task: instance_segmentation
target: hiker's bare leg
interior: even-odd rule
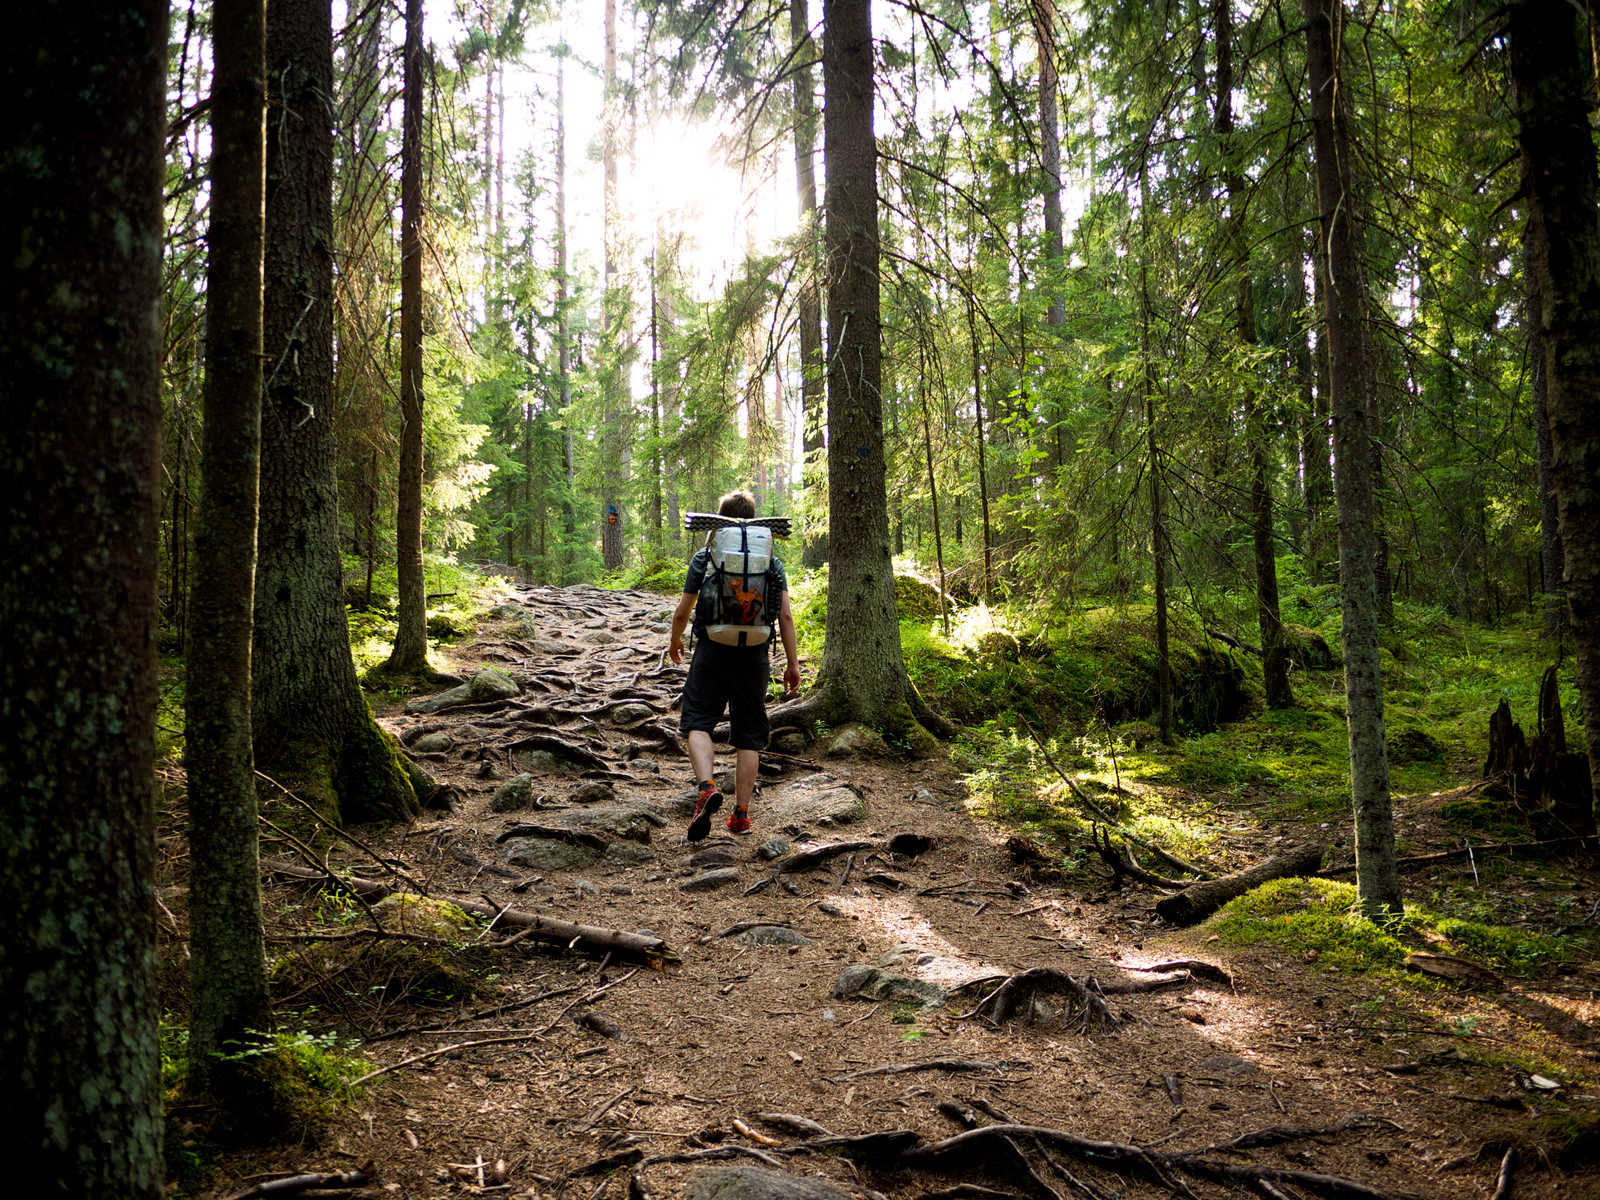
[[[736,753],[736,793],[735,804],[736,810],[748,810],[758,773],[759,754],[756,750],[739,749]]]
[[[713,778],[714,764],[714,751],[711,735],[701,730],[691,730],[687,736],[688,752],[696,783]]]

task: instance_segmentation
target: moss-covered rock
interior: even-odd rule
[[[901,571],[895,573],[896,602],[899,615],[902,619],[912,619],[922,621],[936,619],[941,616],[941,596],[937,584],[910,572]],[[943,597],[946,611],[953,611],[957,606],[955,599],[947,594]]]
[[[1285,623],[1282,628],[1290,659],[1295,666],[1307,670],[1326,670],[1335,667],[1338,661],[1332,649],[1319,632],[1303,625]]]
[[[1388,756],[1391,762],[1398,764],[1421,762],[1442,762],[1444,757],[1444,747],[1437,737],[1422,728],[1411,725],[1402,725],[1388,730]]]

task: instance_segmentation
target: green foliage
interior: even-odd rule
[[[1243,945],[1266,943],[1302,957],[1314,951],[1318,962],[1332,969],[1359,972],[1396,967],[1403,961],[1408,949],[1396,935],[1360,915],[1354,885],[1319,879],[1284,879],[1271,881],[1232,901],[1207,924],[1226,944]]]
[[[603,580],[604,585],[630,590],[642,590],[670,596],[681,595],[686,576],[686,563],[676,558],[657,556],[626,566],[613,577]]]

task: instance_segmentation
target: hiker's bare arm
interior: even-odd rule
[[[788,591],[784,590],[779,615],[779,630],[786,656],[787,663],[784,675],[784,681],[786,698],[798,695],[801,682],[795,625]]]
[[[680,600],[673,614],[669,643],[669,655],[674,664],[681,664],[683,660],[684,645],[683,638],[698,597],[698,593],[685,593],[680,596]]]

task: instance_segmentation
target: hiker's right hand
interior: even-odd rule
[[[671,660],[674,664],[681,665],[683,660],[684,647],[680,640],[675,640],[670,643],[668,653]]]
[[[799,667],[794,664],[789,664],[786,669],[784,675],[785,699],[792,699],[799,694],[801,679]]]

